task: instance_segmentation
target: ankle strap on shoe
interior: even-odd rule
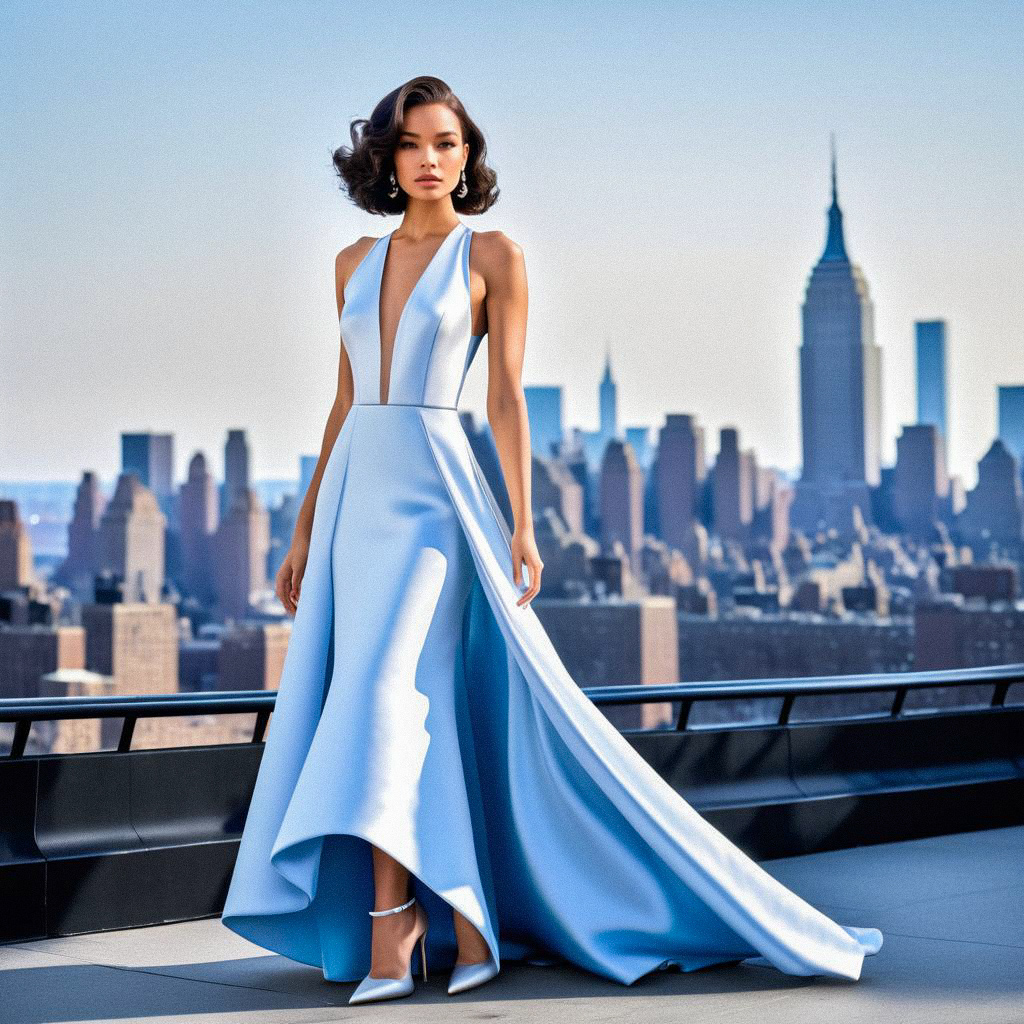
[[[370,916],[376,917],[394,914],[402,911],[406,909],[414,903],[416,899],[415,895],[405,903],[396,907],[380,911],[369,911]]]

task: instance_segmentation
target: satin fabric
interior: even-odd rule
[[[276,704],[222,917],[225,926],[263,947],[322,970],[327,980],[356,981],[369,972],[373,878],[370,842],[409,868],[413,890],[429,912],[428,961],[451,966],[457,954],[451,911],[454,907],[480,930],[497,962],[553,954],[624,985],[667,964],[687,970],[747,957],[790,974],[860,978],[863,958],[882,947],[879,929],[837,924],[776,880],[705,820],[641,757],[571,679],[531,606],[517,607],[508,526],[469,445],[457,411],[458,397],[482,336],[472,335],[468,259],[473,232],[460,222],[444,240],[411,293],[396,332],[388,404],[380,404],[379,289],[391,235],[375,242],[347,283],[340,329],[353,370],[355,398],[329,457],[317,496],[308,559]]]

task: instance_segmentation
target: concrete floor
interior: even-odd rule
[[[542,967],[507,962],[498,978],[477,990],[448,998],[445,971],[440,971],[408,998],[348,1008],[346,1001],[355,985],[326,983],[319,971],[256,948],[221,925],[217,919],[0,946],[0,1023],[7,1024],[116,1021],[263,1024],[357,1020],[439,1021],[518,1018],[529,1012],[532,1021],[719,1021],[731,1024],[890,1022],[902,1024],[1024,1024],[1024,826],[883,845],[763,862],[769,871],[820,909],[845,924],[880,927],[885,936],[882,950],[865,960],[861,980],[792,977],[757,965],[722,966],[687,974],[674,970],[655,973],[626,988],[565,965]]]

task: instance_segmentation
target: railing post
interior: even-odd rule
[[[788,724],[793,705],[797,695],[790,694],[784,696],[782,707],[779,715],[778,724],[783,725]]]
[[[688,719],[693,703],[693,698],[686,698],[680,701],[680,708],[675,727],[676,731],[686,731],[688,726]]]
[[[893,702],[891,706],[890,713],[892,717],[900,717],[907,693],[907,687],[902,687],[897,687],[895,693]]]
[[[14,758],[21,758],[24,754],[32,724],[32,720],[24,719],[16,723],[15,730],[9,757]]]
[[[257,744],[262,742],[270,716],[270,709],[260,709],[257,713],[251,742]]]
[[[126,752],[131,750],[131,746],[134,729],[137,720],[137,716],[131,715],[125,715],[117,749],[120,752]]]

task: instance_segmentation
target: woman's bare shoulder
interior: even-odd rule
[[[497,281],[519,272],[525,263],[525,257],[521,246],[501,230],[474,232],[473,255],[476,267],[488,281]]]
[[[343,290],[346,283],[354,270],[376,242],[380,240],[378,236],[362,236],[338,252],[335,259],[336,280],[339,290]]]
[[[474,248],[478,247],[480,252],[485,253],[495,259],[507,259],[523,252],[521,246],[504,232],[500,230],[481,231],[474,231]]]

